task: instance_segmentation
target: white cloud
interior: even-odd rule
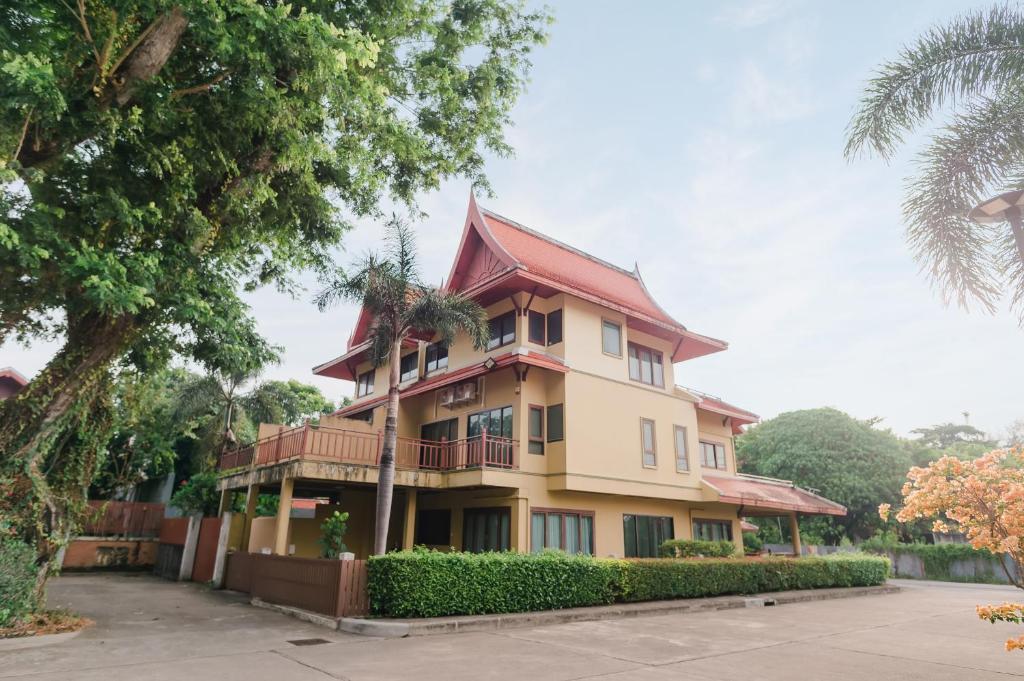
[[[762,26],[786,14],[792,6],[793,3],[787,0],[752,0],[744,2],[733,0],[726,3],[724,8],[713,18],[716,22],[735,29],[747,29]]]

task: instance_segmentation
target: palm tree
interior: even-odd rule
[[[932,29],[880,68],[868,86],[849,127],[845,153],[848,159],[868,151],[890,160],[908,136],[946,107],[952,109],[951,118],[930,139],[918,158],[919,173],[908,181],[904,210],[910,246],[948,304],[954,300],[965,309],[974,303],[991,313],[1006,293],[1024,324],[1024,234],[1016,241],[1013,232],[999,225],[979,225],[966,218],[969,210],[996,191],[1024,189],[1024,15],[1016,9],[999,7],[960,16],[946,25]]]
[[[239,439],[236,433],[241,432],[244,440],[254,439],[254,426],[246,415],[243,406],[242,386],[255,379],[255,373],[244,371],[229,372],[213,372],[202,375],[192,375],[177,391],[174,397],[173,419],[178,423],[186,424],[200,442],[201,470],[213,469],[217,456],[230,446],[237,446]]]
[[[373,317],[370,339],[370,359],[375,367],[388,365],[389,384],[387,409],[381,455],[376,511],[374,553],[379,556],[385,552],[393,493],[395,459],[394,455],[397,439],[401,347],[414,330],[436,332],[441,343],[450,344],[460,330],[469,336],[478,350],[485,349],[489,334],[486,313],[475,301],[456,292],[449,292],[424,285],[420,280],[413,233],[404,223],[394,217],[387,225],[387,249],[384,255],[367,254],[349,275],[340,269],[315,300],[322,311],[340,300],[359,302]]]

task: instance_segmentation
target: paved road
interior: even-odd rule
[[[72,575],[59,578],[50,590],[53,604],[71,607],[97,621],[95,626],[72,640],[47,647],[0,652],[0,678],[73,681],[173,681],[211,679],[230,681],[305,681],[403,679],[431,680],[528,679],[538,681],[600,678],[604,681],[683,679],[690,681],[824,680],[865,679],[992,680],[1024,676],[1024,654],[1004,653],[1003,640],[1015,631],[1011,625],[991,625],[975,619],[974,604],[1018,599],[1021,592],[1001,587],[904,582],[905,590],[898,594],[750,609],[577,623],[502,631],[387,640],[340,634],[248,605],[240,595],[209,591],[196,584],[165,582],[147,575]],[[313,637],[329,641],[320,645],[297,646],[289,642]]]

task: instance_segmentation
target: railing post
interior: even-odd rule
[[[310,429],[310,421],[308,417],[304,420],[303,432],[301,440],[299,453],[300,457],[307,453],[306,451],[308,436]]]
[[[282,438],[282,434],[284,429],[283,425],[279,427],[277,435],[276,442],[274,458],[275,463],[280,460],[280,453]]]
[[[439,443],[441,443],[438,450],[437,463],[438,468],[442,470],[447,470],[449,466],[449,449],[447,445],[448,439],[443,435]]]
[[[488,456],[487,435],[487,429],[486,427],[482,429],[481,442],[481,447],[480,460],[479,464],[481,467],[485,467]]]

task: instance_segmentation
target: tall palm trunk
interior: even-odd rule
[[[393,496],[395,469],[395,452],[397,441],[397,425],[399,398],[401,338],[398,338],[392,346],[389,363],[389,387],[387,405],[387,410],[379,469],[379,479],[377,489],[376,520],[374,547],[374,555],[383,555],[387,548],[387,540]]]

